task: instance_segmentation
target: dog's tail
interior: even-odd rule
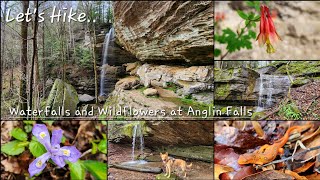
[[[188,166],[187,164],[187,168],[191,168],[192,167],[192,163],[191,162]]]

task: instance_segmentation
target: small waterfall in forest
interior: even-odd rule
[[[136,140],[137,136],[140,136],[140,154],[143,154],[144,145],[144,141],[143,132],[140,122],[139,124],[134,125],[133,129],[132,144],[132,161],[134,161],[135,157],[135,148]]]
[[[100,96],[104,96],[106,95],[104,91],[105,81],[106,67],[104,66],[108,64],[108,48],[111,42],[111,41],[114,37],[114,28],[112,27],[109,31],[109,32],[110,33],[106,34],[103,45],[103,52],[101,69],[100,84]]]
[[[259,88],[258,92],[259,92],[258,102],[258,106],[256,110],[256,112],[258,112],[262,111],[266,108],[270,107],[276,102],[278,97],[284,96],[288,89],[290,85],[290,81],[288,77],[286,76],[282,76],[270,75],[260,74],[260,78],[256,81],[259,82]]]

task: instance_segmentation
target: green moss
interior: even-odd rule
[[[120,134],[122,134],[131,138],[132,138],[134,126],[138,124],[140,124],[142,128],[142,131],[144,135],[148,133],[150,130],[146,125],[145,121],[137,121],[135,122],[134,122],[124,125],[121,130],[122,133]]]
[[[230,85],[228,82],[227,84],[217,85],[215,89],[214,97],[217,99],[226,99],[230,93]]]
[[[179,87],[175,84],[171,82],[166,82],[166,86],[168,86],[164,89],[170,90],[176,93],[178,88]]]
[[[261,111],[263,112],[254,112],[251,117],[251,120],[258,120],[262,118],[266,115],[265,112]]]
[[[291,62],[288,67],[288,71],[290,74],[291,75],[301,75],[305,73],[309,73],[320,72],[320,62],[318,61],[294,61],[296,62]],[[282,74],[287,74],[286,64],[284,64],[277,69],[277,73]]]
[[[305,84],[306,84],[312,80],[308,79],[304,78],[306,77],[298,77],[300,78],[296,78],[292,83],[291,86],[296,87],[301,86]]]

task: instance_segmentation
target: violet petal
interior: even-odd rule
[[[62,146],[64,147],[60,148],[62,155],[63,159],[67,160],[71,162],[75,162],[80,158],[81,154],[79,150],[74,146]]]
[[[46,162],[51,156],[52,155],[48,152],[44,154],[34,160],[29,166],[28,171],[30,175],[30,177],[34,176],[36,174],[40,173],[46,166]]]
[[[61,168],[65,166],[66,163],[65,162],[63,158],[61,157],[63,156],[59,156],[55,155],[51,157],[51,158],[55,164]]]
[[[51,147],[50,140],[50,135],[47,128],[44,124],[35,124],[32,130],[32,134],[37,138],[40,143],[44,145],[48,152],[49,150],[50,152]]]
[[[61,132],[64,132],[60,129],[58,130],[53,130],[52,133],[51,143],[52,147],[55,147],[56,145],[60,145],[60,144],[62,137],[63,133]]]

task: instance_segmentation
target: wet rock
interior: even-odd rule
[[[79,94],[79,101],[83,103],[89,103],[94,101],[95,97],[91,96],[87,94]]]
[[[60,112],[62,107],[65,110],[70,110],[70,116],[74,116],[75,111],[79,102],[79,100],[77,92],[73,86],[59,79],[56,79],[48,97],[46,106],[49,106],[50,111],[53,111]],[[62,113],[59,115],[64,116],[66,114]]]
[[[144,90],[143,93],[145,96],[153,96],[158,95],[158,91],[156,89],[150,88],[148,88]]]
[[[182,62],[188,62],[196,64],[212,64],[213,52],[212,53],[213,43],[213,38],[212,34],[213,30],[213,1],[192,1],[188,2],[168,1],[164,1],[156,2],[152,1],[146,2],[126,2],[116,1],[114,5],[115,32],[120,44],[127,50],[136,56],[139,60],[146,61],[159,61]]]
[[[116,89],[128,90],[133,88],[135,86],[139,85],[139,79],[137,77],[133,76],[131,76],[121,79],[116,83],[115,88]]]
[[[268,66],[260,68],[256,71],[260,74],[274,74],[277,69],[276,67],[272,66]]]

